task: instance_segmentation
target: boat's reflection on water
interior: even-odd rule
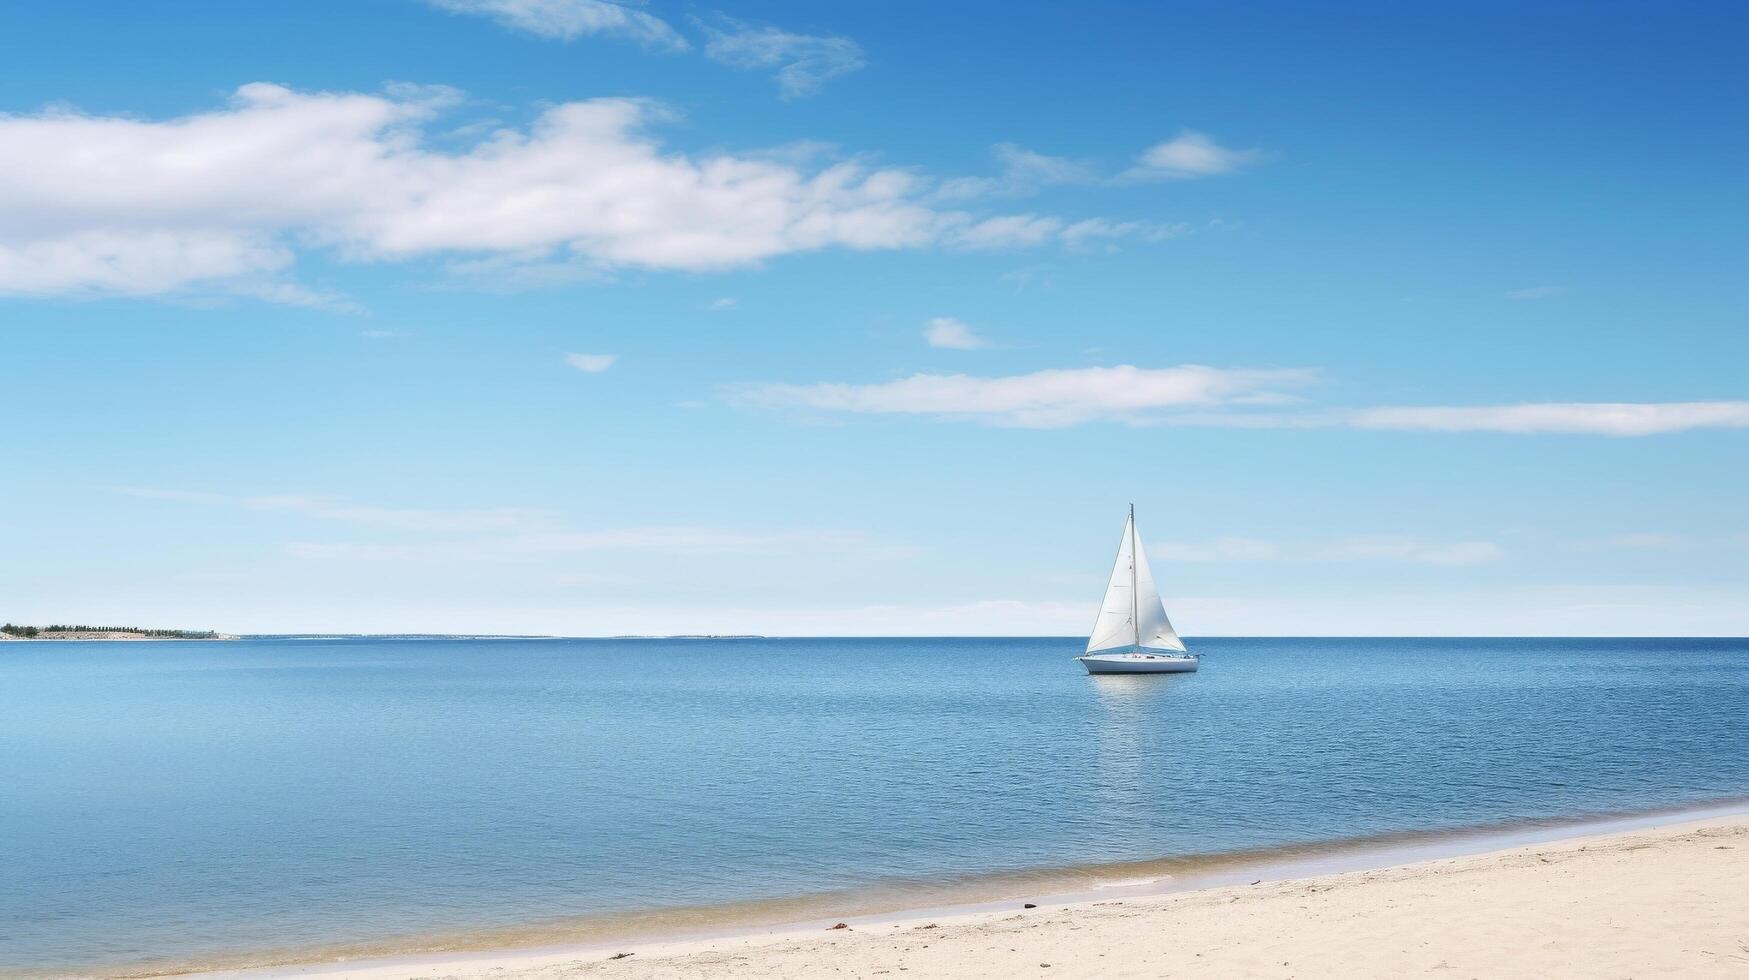
[[[1161,673],[1157,674],[1096,674],[1087,676],[1103,707],[1113,714],[1133,713],[1165,700],[1178,685],[1191,681],[1196,676],[1192,673]]]
[[[1157,793],[1157,773],[1171,737],[1173,704],[1180,685],[1192,682],[1193,674],[1141,674],[1133,675],[1089,675],[1099,706],[1099,719],[1096,728],[1090,790],[1099,819],[1111,822],[1105,831],[1121,837],[1145,828],[1161,826],[1171,805]]]

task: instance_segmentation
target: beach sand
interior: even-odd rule
[[[1006,909],[930,919],[856,921],[848,929],[768,932],[718,939],[633,944],[607,949],[476,954],[443,959],[280,967],[273,976],[500,980],[555,980],[562,977],[681,978],[945,977],[949,978],[1233,976],[1292,977],[1386,977],[1405,976],[1749,977],[1749,815],[1738,814],[1385,868],[1165,894],[1024,909],[1019,899]]]

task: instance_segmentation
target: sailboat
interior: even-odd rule
[[[1109,584],[1084,655],[1077,658],[1090,674],[1178,673],[1197,671],[1200,657],[1189,652],[1168,619],[1137,534],[1132,503]]]

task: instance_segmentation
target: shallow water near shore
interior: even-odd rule
[[[376,946],[386,936],[448,946],[551,935],[556,924],[722,923],[726,905],[767,922],[836,895],[854,912],[954,900],[994,886],[1074,887],[1081,869],[1138,861],[1140,875],[1183,873],[1232,853],[1404,835],[1693,805],[1749,793],[1749,642],[1742,640],[1227,639],[1192,641],[1207,657],[1198,675],[1088,678],[1073,661],[1075,640],[671,640],[343,639],[134,644],[10,644],[0,652],[0,969],[31,972],[141,962],[248,962],[252,951]]]

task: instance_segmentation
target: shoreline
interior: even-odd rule
[[[241,637],[228,635],[209,637],[161,637],[139,636],[110,636],[106,637],[90,636],[17,637],[6,636],[3,642],[65,644],[72,643],[153,642],[229,642],[241,639]]]
[[[967,924],[1015,914],[1026,903],[1057,911],[1126,902],[1152,903],[1250,885],[1344,876],[1505,853],[1537,845],[1564,847],[1580,842],[1720,820],[1749,829],[1749,797],[1731,797],[1700,805],[1428,832],[1411,832],[1228,853],[988,875],[958,881],[798,896],[790,898],[568,919],[503,928],[390,937],[375,941],[219,954],[190,961],[144,961],[84,969],[77,974],[113,977],[193,976],[209,980],[274,980],[291,977],[368,975],[378,980],[490,969],[512,971],[595,961],[626,950],[650,960],[659,953],[731,943],[759,945],[815,939],[837,921],[855,930],[889,931],[922,922]]]

